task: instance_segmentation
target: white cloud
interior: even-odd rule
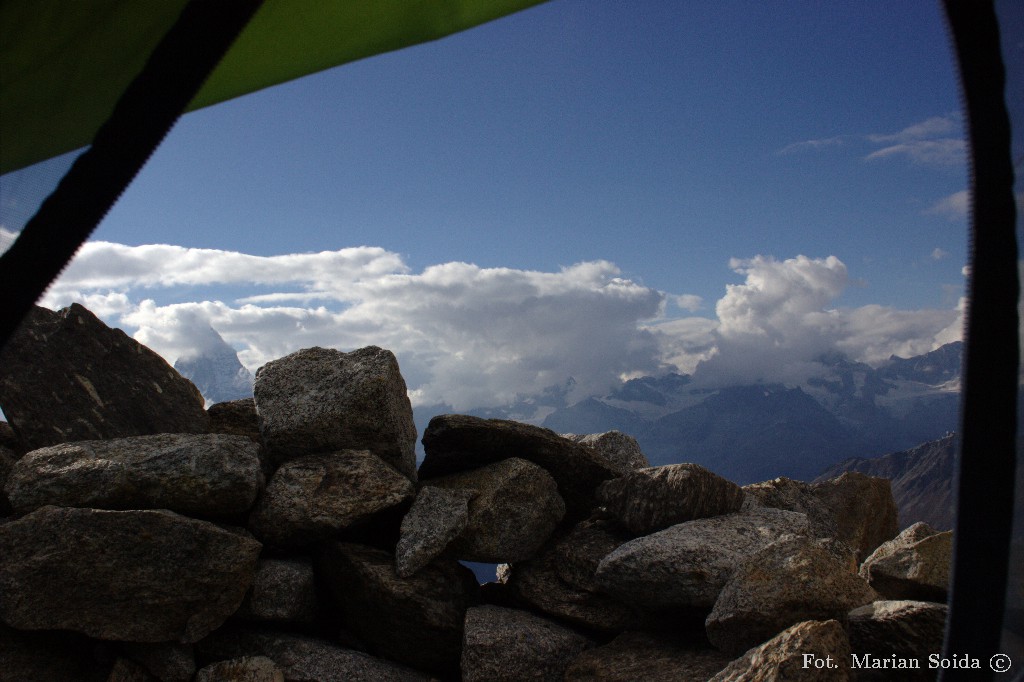
[[[374,344],[396,352],[415,405],[447,402],[456,410],[510,403],[518,395],[533,394],[575,378],[574,398],[605,391],[621,377],[671,370],[692,372],[707,382],[797,381],[820,369],[814,360],[823,353],[840,349],[856,360],[875,361],[897,354],[921,353],[958,336],[958,310],[901,311],[875,305],[847,310],[829,308],[850,282],[846,266],[836,257],[777,260],[764,256],[729,262],[745,282],[728,286],[715,307],[716,319],[677,315],[703,305],[698,296],[665,294],[623,278],[614,264],[604,261],[583,262],[551,272],[488,268],[457,262],[434,265],[414,274],[398,255],[379,248],[362,247],[331,252],[262,257],[232,252],[161,245],[133,247],[102,242],[89,244],[43,300],[51,308],[79,300],[109,322],[125,327],[171,362],[204,349],[220,334],[250,370],[298,349],[315,345],[348,349]],[[261,283],[264,292],[229,301],[215,300],[203,286],[230,285],[243,295],[254,291],[253,282]]]
[[[778,154],[783,155],[808,151],[817,151],[828,148],[837,147],[843,145],[845,140],[845,136],[834,136],[834,137],[806,140],[790,144],[778,151]]]
[[[874,305],[851,309],[828,308],[849,283],[846,266],[835,256],[814,259],[802,256],[782,261],[761,256],[748,260],[734,260],[730,265],[747,279],[743,284],[728,286],[726,294],[716,307],[720,325],[713,331],[714,352],[696,366],[695,379],[706,384],[721,385],[759,381],[796,384],[822,372],[818,360],[823,354],[838,350],[857,361],[877,363],[894,354],[907,356],[922,353],[959,338],[960,310],[935,310],[905,311]]]
[[[933,249],[930,255],[932,259],[937,261],[947,258],[950,254],[946,251],[938,247]]]
[[[894,157],[904,157],[919,165],[935,167],[949,167],[963,164],[966,159],[966,147],[959,115],[954,114],[942,117],[933,117],[907,127],[895,133],[887,134],[868,134],[865,139],[872,144],[885,146],[868,154],[864,159],[871,161]]]
[[[945,216],[949,221],[962,221],[968,218],[970,207],[970,195],[968,190],[961,190],[940,200],[927,209],[924,213],[935,215]]]

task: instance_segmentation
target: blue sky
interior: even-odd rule
[[[313,343],[347,348],[372,342],[396,349],[416,401],[469,405],[499,402],[575,376],[582,390],[599,390],[616,376],[729,367],[736,380],[795,378],[818,353],[834,348],[866,361],[924,351],[958,336],[966,245],[966,172],[956,79],[938,2],[623,2],[557,0],[447,39],[348,65],[185,116],[43,303],[56,307],[78,299],[172,360],[196,351],[201,329],[214,328],[252,369],[273,357]]]

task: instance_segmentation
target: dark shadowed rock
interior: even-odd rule
[[[96,643],[78,634],[66,632],[26,632],[13,629],[0,622],[0,678],[14,682],[106,682],[112,667],[112,661],[105,661],[97,655]]]
[[[812,490],[811,484],[783,477],[743,486],[745,509],[761,506],[787,510],[806,514],[813,534],[819,537],[838,537],[839,533],[834,511],[817,495]]]
[[[196,674],[195,682],[285,682],[284,674],[274,661],[264,656],[252,656],[220,661],[205,667]]]
[[[535,558],[516,563],[503,572],[509,590],[521,603],[566,623],[595,631],[610,633],[621,631],[630,627],[639,627],[642,621],[642,614],[635,609],[605,594],[582,589],[562,579],[559,570],[559,545],[554,543]]]
[[[249,536],[163,510],[121,511],[45,507],[0,526],[0,615],[6,623],[21,629],[67,629],[98,638],[145,642],[170,641],[195,642],[223,623],[236,610],[252,580],[261,545]]]
[[[462,641],[463,623],[466,608],[477,600],[478,584],[471,571],[452,559],[438,559],[409,578],[400,578],[395,572],[393,555],[378,549],[350,543],[334,542],[328,545],[318,565],[320,578],[333,595],[341,610],[346,626],[378,654],[420,669],[443,674],[451,674],[457,671]]]
[[[262,443],[262,438],[260,434],[259,422],[254,399],[252,397],[217,403],[210,406],[207,410],[210,421],[209,432],[244,436],[258,443]]]
[[[29,452],[17,462],[7,483],[6,492],[15,509],[24,512],[47,505],[109,509],[148,509],[163,508],[192,516],[211,517],[244,514],[250,509],[263,486],[263,478],[257,445],[245,438],[218,434],[161,434],[100,441],[81,441],[52,446]]]
[[[770,544],[741,562],[722,590],[705,624],[709,641],[723,652],[736,655],[769,639],[789,626],[808,620],[843,620],[851,609],[871,602],[878,597],[863,579],[814,540],[805,536],[790,536]]]
[[[592,448],[598,453],[614,464],[626,470],[646,468],[651,466],[635,438],[615,430],[602,433],[581,435],[582,434],[562,434],[565,438]]]
[[[402,521],[399,541],[396,548],[396,572],[401,577],[409,577],[442,553],[454,539],[460,535],[466,527],[469,519],[469,501],[477,494],[475,490],[456,488],[450,489],[424,485],[419,491],[414,502]]]
[[[945,603],[947,599],[952,553],[952,531],[938,532],[923,522],[919,522],[906,529],[892,540],[881,545],[865,560],[860,569],[860,574],[885,598],[895,600],[903,599],[929,601]]]
[[[215,632],[197,646],[208,660],[224,660],[261,656],[271,659],[289,681],[344,682],[427,682],[431,677],[396,663],[378,658],[319,639],[297,634],[247,629],[226,629]]]
[[[822,682],[845,681],[854,679],[850,669],[850,644],[841,624],[834,620],[822,621],[808,621],[792,626],[760,646],[751,649],[709,680],[709,682],[767,682],[781,680],[800,682]],[[805,655],[835,667],[804,666]]]
[[[250,520],[250,527],[266,544],[280,548],[296,548],[329,538],[342,530],[367,523],[377,514],[412,500],[415,493],[414,485],[392,467],[367,450],[344,450],[303,456],[286,462],[273,475]]]
[[[10,449],[0,445],[0,516],[7,516],[12,512],[12,508],[5,492],[6,483],[17,459],[14,452]]]
[[[481,418],[464,415],[440,415],[431,420],[423,436],[423,443],[426,455],[420,469],[420,478],[429,479],[478,467],[512,457],[528,460],[548,471],[558,485],[559,493],[566,502],[568,517],[579,520],[588,516],[594,504],[594,490],[602,481],[621,475],[625,469],[613,464],[589,447],[572,442],[547,429],[511,421]]]
[[[681,680],[706,680],[727,666],[732,659],[713,649],[702,649],[686,645],[676,633],[656,633],[629,631],[619,635],[608,644],[584,651],[574,660],[566,671],[565,682],[677,682]]]
[[[313,622],[316,608],[316,591],[313,567],[310,561],[302,559],[260,559],[252,585],[236,615],[248,619],[302,624]]]
[[[551,681],[561,681],[569,665],[579,653],[593,645],[592,641],[575,631],[538,616],[519,610],[487,605],[468,609],[466,613],[464,642],[461,663],[462,681],[467,682],[495,682],[527,679]]]
[[[600,591],[594,576],[601,561],[615,549],[633,538],[612,522],[601,519],[588,519],[578,524],[555,544],[553,551],[554,555],[554,565],[560,578],[571,586],[593,592]]]
[[[559,494],[555,481],[544,469],[524,459],[509,458],[475,469],[432,479],[429,485],[441,488],[471,491],[475,494],[468,504],[468,521],[461,535],[452,542],[451,551],[458,559],[491,563],[510,562],[529,558],[546,541],[565,514],[565,504]]]
[[[597,498],[600,504],[629,531],[637,535],[644,535],[685,521],[727,514],[739,510],[743,501],[743,492],[740,487],[698,465],[685,463],[633,470],[618,478],[603,482],[597,489]]]
[[[415,453],[416,430],[406,386],[395,357],[390,351],[371,346],[347,353],[318,347],[305,349],[266,364],[257,370],[254,393],[263,438],[272,459],[281,462],[308,454],[346,449],[369,449],[413,481],[416,476]]]
[[[111,329],[78,303],[56,312],[36,306],[0,354],[0,407],[29,450],[71,441],[115,438],[162,433],[206,433],[209,424],[201,394],[194,385],[175,371],[165,360],[118,329]]]
[[[918,601],[878,601],[852,610],[848,615],[847,628],[852,653],[861,659],[866,654],[879,659],[917,659],[920,663],[921,669],[905,669],[899,671],[900,679],[913,680],[934,680],[938,672],[928,668],[928,655],[942,652],[944,631],[947,614],[947,604]],[[894,671],[862,666],[857,672],[857,680],[893,680]]]
[[[159,643],[124,643],[123,648],[126,656],[139,664],[154,676],[163,682],[190,682],[196,671],[195,659],[192,645],[188,645],[174,642],[161,642]]]
[[[600,562],[594,578],[601,589],[625,602],[652,609],[692,606],[709,608],[713,606],[721,590],[740,562],[785,534],[793,533],[804,534],[809,531],[806,516],[799,513],[767,508],[761,508],[712,518],[700,519],[679,524],[653,534],[632,540],[618,547]]]
[[[813,484],[810,489],[833,513],[837,524],[838,538],[858,552],[858,560],[862,560],[881,544],[897,534],[897,510],[888,479],[867,476],[858,472],[847,472],[835,479]]]
[[[121,657],[116,659],[106,682],[162,682],[160,679],[150,673],[145,667],[130,659]]]

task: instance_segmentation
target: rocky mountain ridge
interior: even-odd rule
[[[1,403],[15,430],[0,439],[0,482],[4,505],[0,525],[0,652],[14,679],[207,682],[215,680],[514,680],[528,673],[546,680],[874,679],[856,666],[850,653],[921,659],[940,648],[952,536],[918,524],[896,536],[896,510],[888,481],[853,472],[815,485],[781,478],[742,487],[694,463],[650,467],[627,436],[568,438],[534,425],[462,415],[436,416],[422,435],[427,456],[415,467],[413,413],[393,354],[374,346],[346,353],[320,348],[305,349],[259,369],[254,398],[202,409],[198,391],[181,393],[201,407],[188,432],[168,432],[137,408],[136,392],[160,400],[183,400],[158,385],[120,376],[115,387],[130,399],[110,408],[102,361],[80,366],[66,344],[103,337],[105,327],[83,308],[39,314],[37,322],[52,333],[22,328],[14,347],[49,345],[60,372],[75,378],[67,387],[94,402],[88,410],[72,400],[50,402],[46,411],[23,411],[7,399],[37,368],[0,358]],[[102,437],[28,447],[21,433],[65,435],[63,424],[77,420]],[[459,560],[500,562],[499,581],[479,586]],[[171,369],[160,359],[135,349],[139,377]],[[826,671],[793,663],[809,652],[840,666]]]

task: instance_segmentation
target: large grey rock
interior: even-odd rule
[[[488,605],[468,609],[465,620],[465,639],[462,651],[461,670],[463,682],[503,682],[517,680],[530,680],[561,681],[569,665],[579,653],[593,645],[592,641],[571,629],[521,610]]]
[[[0,678],[14,682],[107,682],[113,662],[100,660],[95,643],[76,633],[64,632],[30,632],[15,630],[0,622]]]
[[[686,522],[623,544],[601,561],[595,575],[596,582],[601,589],[625,602],[651,609],[693,606],[711,608],[720,592],[741,561],[787,533],[806,534],[809,528],[806,515],[795,512],[764,508]]]
[[[419,490],[414,502],[402,521],[399,540],[396,549],[396,572],[401,577],[409,577],[443,553],[450,543],[465,530],[469,519],[469,501],[478,494],[475,490],[457,488],[449,489],[426,485]]]
[[[790,536],[770,544],[741,562],[722,590],[712,611],[706,619],[706,632],[710,642],[724,652],[737,655],[767,640],[792,625],[809,620],[843,620],[850,609],[873,602],[878,596],[863,579],[816,541],[806,536]]]
[[[559,492],[567,505],[567,515],[574,520],[587,518],[594,504],[594,490],[602,481],[621,475],[626,469],[612,463],[589,447],[570,441],[547,429],[517,422],[460,415],[440,415],[431,420],[423,436],[425,455],[419,474],[425,480],[478,467],[513,457],[527,460],[547,470],[557,483]]]
[[[798,682],[824,682],[845,681],[854,679],[850,669],[850,644],[841,624],[835,620],[822,621],[807,621],[792,626],[765,643],[748,651],[710,679],[709,682],[772,682],[784,680]]]
[[[509,458],[476,469],[431,479],[430,486],[448,489],[471,491],[475,494],[468,504],[468,517],[465,529],[452,543],[451,551],[459,559],[490,563],[513,562],[531,557],[550,536],[565,514],[565,506],[554,480],[544,469],[524,459]]]
[[[847,472],[836,478],[811,485],[811,491],[834,515],[838,533],[837,537],[858,552],[858,561],[862,561],[878,546],[896,535],[898,528],[897,509],[888,479],[868,476],[857,472]]]
[[[286,462],[274,474],[251,516],[250,527],[266,544],[279,548],[296,548],[332,537],[340,531],[369,522],[375,515],[412,500],[416,489],[408,479],[368,450],[343,450],[335,452],[307,455]]]
[[[171,641],[195,642],[223,623],[236,610],[252,580],[261,545],[247,535],[163,510],[121,511],[45,507],[0,526],[0,618],[17,629],[67,629],[98,638],[145,642]]]
[[[347,353],[318,347],[305,349],[266,364],[257,370],[254,391],[261,432],[272,459],[282,462],[308,454],[347,449],[368,449],[414,481],[416,476],[415,451],[416,432],[406,386],[395,357],[390,351],[371,346]]]
[[[393,555],[378,549],[351,543],[334,542],[328,545],[318,564],[320,578],[339,604],[347,628],[365,642],[378,654],[420,669],[443,674],[453,674],[458,667],[466,608],[477,600],[478,584],[471,571],[452,559],[439,559],[407,578],[400,578],[395,572]]]
[[[631,627],[639,627],[643,622],[643,614],[630,606],[602,593],[591,591],[569,583],[560,576],[559,565],[560,553],[558,544],[553,543],[535,558],[515,564],[502,571],[509,590],[520,602],[538,611],[566,623],[592,631],[611,633],[618,632]]]
[[[247,513],[264,484],[257,445],[243,437],[214,434],[159,434],[101,441],[81,441],[52,446],[29,452],[16,463],[6,485],[7,495],[16,511],[24,512],[48,505],[110,509],[168,509],[192,516],[207,517],[226,516]]]
[[[252,656],[220,661],[205,667],[196,674],[195,682],[285,682],[284,674],[271,659],[264,656]]]
[[[161,433],[203,433],[209,425],[201,394],[195,386],[173,369],[165,360],[118,329],[111,329],[78,303],[56,312],[36,306],[0,354],[0,407],[29,450],[71,441],[114,438]]]
[[[899,671],[900,679],[913,680],[935,680],[938,671],[928,668],[928,656],[942,651],[944,631],[947,615],[947,604],[918,601],[877,601],[854,609],[848,614],[847,629],[852,653],[866,663],[873,659],[885,661],[896,659],[908,661],[913,659],[919,662],[920,669],[906,668]],[[894,671],[890,669],[873,668],[868,665],[860,665],[857,671],[857,680],[893,680]]]
[[[312,563],[308,560],[298,559],[268,559],[259,560],[252,585],[236,615],[248,619],[300,624],[311,623],[315,617],[317,596]]]
[[[839,532],[834,511],[812,490],[811,484],[783,477],[771,480],[747,485],[742,488],[745,496],[743,508],[768,507],[803,513],[807,515],[813,535],[824,538],[828,537],[839,538]]]
[[[922,522],[909,527],[892,540],[881,545],[865,560],[860,569],[861,575],[885,598],[893,600],[918,600],[945,603],[947,599],[952,557],[952,531],[939,532]]]
[[[644,535],[686,521],[731,513],[740,510],[744,496],[740,487],[696,464],[684,463],[633,470],[618,478],[603,482],[597,489],[597,499],[613,517],[635,535]]]
[[[561,434],[567,439],[590,447],[614,464],[627,470],[645,468],[651,466],[635,438],[629,435],[614,430],[608,432],[593,434]]]
[[[686,645],[677,633],[654,633],[627,630],[607,644],[583,651],[571,664],[565,674],[566,682],[676,682],[683,680],[706,680],[720,671],[730,663],[731,659],[715,649],[702,649]]]
[[[435,678],[394,662],[382,659],[313,637],[289,633],[243,629],[225,629],[214,633],[197,646],[209,660],[224,660],[261,656],[271,659],[289,681],[344,682],[426,682]]]

